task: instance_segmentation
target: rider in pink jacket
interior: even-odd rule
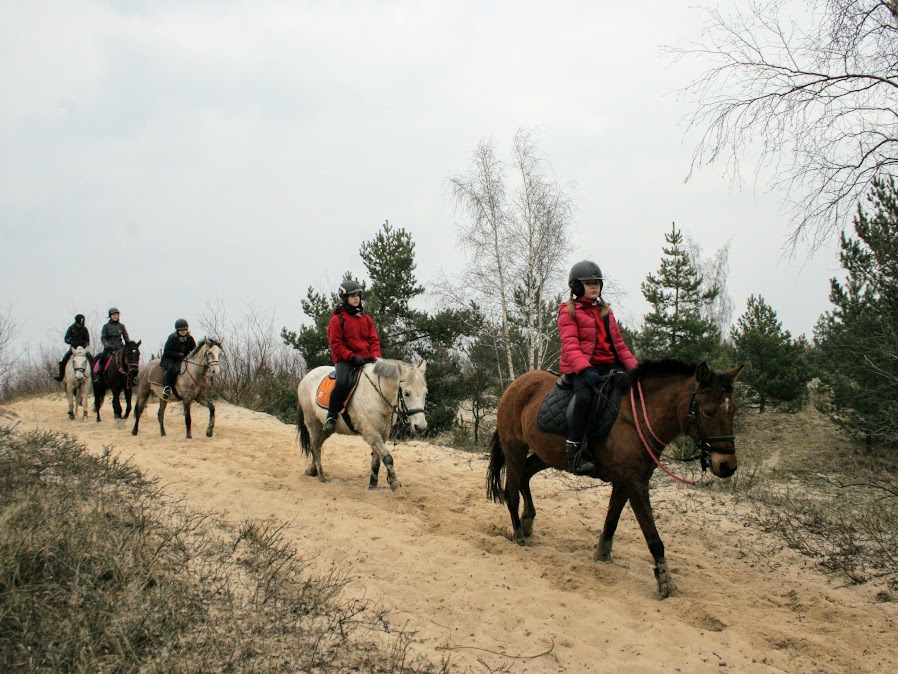
[[[603,282],[602,270],[593,261],[583,260],[572,266],[569,275],[570,299],[560,306],[558,323],[561,346],[560,367],[562,374],[575,374],[575,400],[566,445],[569,471],[576,474],[592,474],[596,468],[591,458],[580,451],[594,394],[594,388],[613,368],[628,370],[636,367],[638,363],[625,343],[610,307],[601,297]]]

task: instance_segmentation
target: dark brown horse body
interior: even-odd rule
[[[100,423],[100,412],[107,389],[111,394],[114,416],[116,420],[127,419],[132,409],[132,386],[137,379],[140,360],[140,354],[139,347],[142,341],[130,341],[112,353],[108,367],[101,371],[98,382],[94,387],[96,421]],[[126,408],[123,413],[120,397],[124,393]]]
[[[732,397],[733,383],[742,367],[723,373],[712,372],[704,362],[697,367],[668,360],[646,363],[630,373],[626,391],[621,397],[620,414],[607,436],[591,446],[597,465],[597,476],[613,485],[604,527],[595,552],[596,561],[610,561],[613,537],[623,508],[629,500],[655,562],[655,572],[662,599],[676,591],[664,555],[664,546],[657,532],[649,497],[649,480],[657,465],[646,443],[658,457],[664,446],[680,435],[690,435],[702,451],[702,460],[717,477],[730,477],[737,469],[733,433],[733,420],[736,408]],[[541,404],[558,378],[546,371],[530,371],[517,378],[502,395],[497,412],[497,429],[493,436],[487,480],[487,495],[494,500],[506,503],[511,514],[514,541],[521,546],[532,532],[535,511],[529,483],[532,476],[548,467],[566,469],[565,437],[540,431],[536,424]],[[523,517],[519,515],[520,495],[524,500]],[[501,486],[501,472],[505,471],[505,486]]]

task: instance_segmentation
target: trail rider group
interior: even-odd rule
[[[569,299],[559,307],[558,326],[561,345],[560,366],[561,374],[572,376],[574,384],[574,403],[567,434],[566,451],[569,472],[582,475],[592,474],[595,467],[588,454],[581,450],[597,384],[613,370],[629,370],[637,366],[637,361],[624,341],[610,306],[602,299],[603,277],[600,267],[592,261],[584,260],[573,265],[568,275]],[[324,425],[325,438],[334,432],[338,417],[343,409],[356,370],[381,358],[380,340],[373,319],[364,311],[361,286],[350,279],[339,286],[340,304],[334,308],[327,330],[330,349],[336,376]],[[161,357],[163,373],[163,400],[177,394],[174,385],[183,361],[197,346],[185,318],[175,320],[174,331],[167,338]],[[94,358],[88,353],[95,382],[109,365],[112,355],[130,340],[118,307],[108,309],[108,320],[101,329],[102,351]],[[62,382],[66,365],[74,348],[90,346],[90,337],[83,314],[78,313],[63,339],[69,348],[60,361],[56,380]]]

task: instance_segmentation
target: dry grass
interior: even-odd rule
[[[885,589],[878,598],[883,601],[893,601],[898,592],[898,458],[892,449],[869,453],[810,405],[794,414],[743,412],[738,435],[740,469],[732,479],[713,483],[708,487],[731,493],[750,502],[754,513],[751,524],[776,535],[783,545],[798,551],[818,563],[821,568],[854,583],[880,581]]]
[[[0,672],[171,672],[250,671],[254,672],[337,671],[413,673],[449,671],[448,661],[435,664],[409,657],[412,635],[389,632],[384,616],[363,603],[343,600],[344,578],[337,572],[315,577],[306,571],[306,565],[285,542],[283,524],[247,522],[233,528],[216,514],[196,512],[168,499],[155,483],[108,452],[96,458],[70,437],[41,432],[23,433],[0,427]]]

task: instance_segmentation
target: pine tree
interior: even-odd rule
[[[644,296],[654,309],[644,317],[644,325],[637,342],[639,358],[676,358],[686,362],[696,362],[711,358],[720,340],[720,331],[713,322],[703,317],[703,308],[717,296],[717,287],[702,291],[703,277],[694,266],[683,242],[682,234],[673,223],[671,233],[664,236],[668,245],[662,248],[664,255],[657,275],[649,274],[641,287]]]
[[[739,318],[732,335],[738,359],[748,366],[739,380],[750,387],[757,399],[760,413],[764,412],[768,403],[793,402],[802,398],[810,375],[804,354],[804,340],[793,341],[788,330],[784,331],[775,310],[766,303],[763,297],[753,295],[748,299],[746,312]]]
[[[894,179],[876,179],[867,200],[873,209],[869,214],[860,203],[854,220],[855,238],[841,235],[840,261],[847,274],[844,283],[835,278],[831,280],[830,300],[835,307],[821,317],[815,329],[821,381],[832,395],[827,408],[836,420],[865,439],[868,445],[898,446],[898,295],[895,290],[898,285],[898,191]]]
[[[410,308],[410,302],[425,291],[415,278],[414,243],[410,234],[402,228],[394,229],[387,220],[372,240],[362,244],[360,254],[371,281],[370,289],[366,297],[366,309],[373,318],[381,334],[384,357],[408,358],[413,350],[408,347],[419,335],[414,324],[420,313]]]

